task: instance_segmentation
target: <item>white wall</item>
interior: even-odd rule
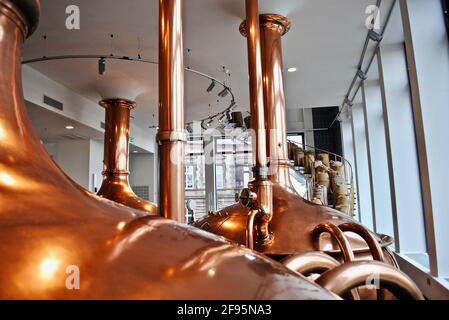
[[[67,175],[81,186],[86,189],[92,192],[95,191],[94,187],[93,174],[96,174],[97,178],[97,188],[101,187],[103,164],[103,142],[95,140],[65,140],[57,142],[44,144],[45,148],[54,160]]]
[[[313,127],[313,121],[312,108],[300,108],[296,109],[286,109],[286,118],[287,132],[292,132],[297,133],[304,132],[305,139],[305,143],[310,146],[314,147],[314,132],[312,131]]]
[[[156,174],[155,161],[155,154],[130,154],[130,182],[131,186],[149,186],[150,201],[157,202]]]
[[[100,140],[90,140],[89,161],[89,190],[92,192],[98,191],[100,189],[103,177],[102,178],[103,164],[104,142]]]

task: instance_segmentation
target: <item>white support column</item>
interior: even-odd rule
[[[428,251],[430,260],[430,268],[433,276],[449,277],[449,251],[447,247],[449,240],[449,233],[446,229],[449,225],[449,216],[447,207],[449,172],[447,168],[447,162],[449,158],[448,128],[449,110],[449,47],[447,31],[445,25],[441,0],[400,0],[402,14],[412,97],[414,119],[419,155],[425,219]]]
[[[364,112],[362,103],[353,104],[352,111],[353,137],[354,139],[357,174],[358,197],[357,200],[359,204],[359,217],[360,222],[370,229],[374,229],[374,224],[372,212],[371,196],[371,190],[369,176],[368,157],[367,152],[366,135],[364,121]]]

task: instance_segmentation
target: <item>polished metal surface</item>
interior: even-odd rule
[[[379,282],[380,287],[387,289],[393,293],[399,299],[403,299],[424,300],[423,296],[416,284],[405,274],[395,268],[384,263],[376,262],[370,262],[363,261],[359,262],[353,262],[342,265],[326,272],[319,277],[316,281],[318,284],[340,296],[344,296],[349,290],[356,288],[360,286],[364,286],[371,280]],[[378,278],[374,280],[373,275]]]
[[[268,227],[273,239],[269,244],[255,242],[254,248],[262,253],[279,258],[289,255],[319,250],[341,258],[341,250],[329,233],[323,233],[319,240],[319,248],[315,247],[312,233],[318,225],[329,223],[337,226],[346,223],[360,225],[358,222],[344,214],[330,208],[314,204],[304,199],[296,193],[290,181],[289,170],[288,149],[286,136],[285,115],[285,100],[283,86],[281,37],[291,26],[286,18],[278,15],[264,14],[260,17],[261,28],[265,118],[267,126],[267,142],[269,146],[269,156],[270,164],[269,177],[273,185],[273,217]],[[196,226],[205,228],[209,231],[243,244],[247,242],[246,236],[247,221],[249,209],[239,204],[236,204],[225,208],[197,222]],[[369,247],[360,235],[348,231],[345,235],[349,243],[349,248],[356,256],[370,254]],[[369,232],[384,250],[393,241],[390,237]],[[240,32],[246,35],[246,23],[241,23]],[[305,154],[305,162],[314,155]]]
[[[183,0],[159,0],[159,131],[158,135],[160,164],[159,173],[159,212],[161,216],[180,222],[185,223],[185,182],[184,163],[185,143],[184,120],[184,82],[183,41],[183,23],[182,14]]]
[[[278,263],[242,247],[236,246],[221,238],[174,221],[157,217],[145,216],[139,211],[121,206],[91,194],[77,185],[62,172],[47,154],[32,128],[26,112],[22,89],[20,60],[26,20],[20,11],[11,8],[12,0],[0,0],[0,66],[2,71],[0,81],[0,298],[5,299],[282,299],[334,299],[334,295],[290,271]],[[74,279],[78,270],[80,278],[79,288]],[[161,0],[161,7],[172,1]],[[183,209],[175,214],[185,214]]]
[[[140,198],[134,193],[129,184],[129,147],[130,125],[130,110],[135,107],[136,103],[123,99],[103,99],[99,104],[105,108],[105,127],[103,183],[97,194],[102,197],[135,209],[152,214],[157,214],[157,206],[151,202]]]
[[[319,273],[320,274],[324,272],[332,269],[340,265],[338,261],[330,256],[324,253],[315,251],[296,255],[292,255],[282,260],[281,263],[288,268],[297,272],[304,275],[315,273]]]

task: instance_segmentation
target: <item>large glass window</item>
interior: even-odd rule
[[[252,170],[251,172],[252,162],[251,143],[249,134],[236,137],[216,137],[215,163],[216,177],[217,201],[217,208],[221,209],[230,205],[235,204],[235,194],[239,192],[245,187],[247,187],[248,183],[252,178]],[[222,177],[218,174],[222,172]]]
[[[186,201],[190,200],[191,204],[195,207],[194,214],[195,212],[195,219],[199,219],[206,214],[205,195],[205,160],[203,150],[203,140],[201,136],[190,136],[186,145],[185,160],[186,186],[185,184],[186,191],[185,195]]]

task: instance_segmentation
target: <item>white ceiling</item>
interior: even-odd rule
[[[365,24],[366,17],[365,10],[368,5],[374,4],[376,0],[260,0],[260,11],[283,14],[292,21],[292,29],[283,39],[285,69],[292,66],[298,68],[296,73],[285,73],[285,84],[287,108],[333,106],[341,104],[355,72],[367,31]],[[73,4],[73,0],[42,0],[42,14],[40,28],[25,44],[24,59],[46,56],[72,54],[109,54],[111,50],[110,34],[114,34],[112,49],[113,54],[136,57],[139,52],[144,59],[158,61],[158,0],[138,0],[129,1],[115,0],[79,0],[75,2],[81,9],[81,30],[71,32],[65,28],[65,7]],[[244,16],[244,0],[185,0],[185,62],[187,66],[224,80],[222,65],[231,71],[231,85],[240,109],[247,110],[248,102],[248,86],[246,40],[238,33],[238,27]],[[99,101],[102,96],[119,96],[135,98],[139,106],[134,111],[135,123],[144,126],[154,125],[152,114],[157,111],[157,66],[123,61],[108,61],[106,75],[98,75],[97,60],[70,60],[39,63],[33,64],[34,68],[95,102]],[[228,96],[217,104],[217,89],[211,95],[205,92],[210,81],[188,73],[186,77],[186,100],[187,120],[199,119],[226,108],[230,101]],[[392,0],[383,0],[384,13]],[[141,43],[141,51],[138,50],[138,37]],[[43,40],[43,35],[47,35],[47,40]]]
[[[59,114],[38,106],[26,101],[27,113],[36,132],[41,141],[45,143],[50,143],[67,140],[87,140],[91,139],[100,140],[104,140],[104,133],[101,131],[93,129],[90,127],[78,122],[72,120]],[[138,153],[149,153],[148,151],[135,145],[130,143],[129,148],[129,152],[133,154]],[[66,126],[72,126],[74,129],[66,129]]]

